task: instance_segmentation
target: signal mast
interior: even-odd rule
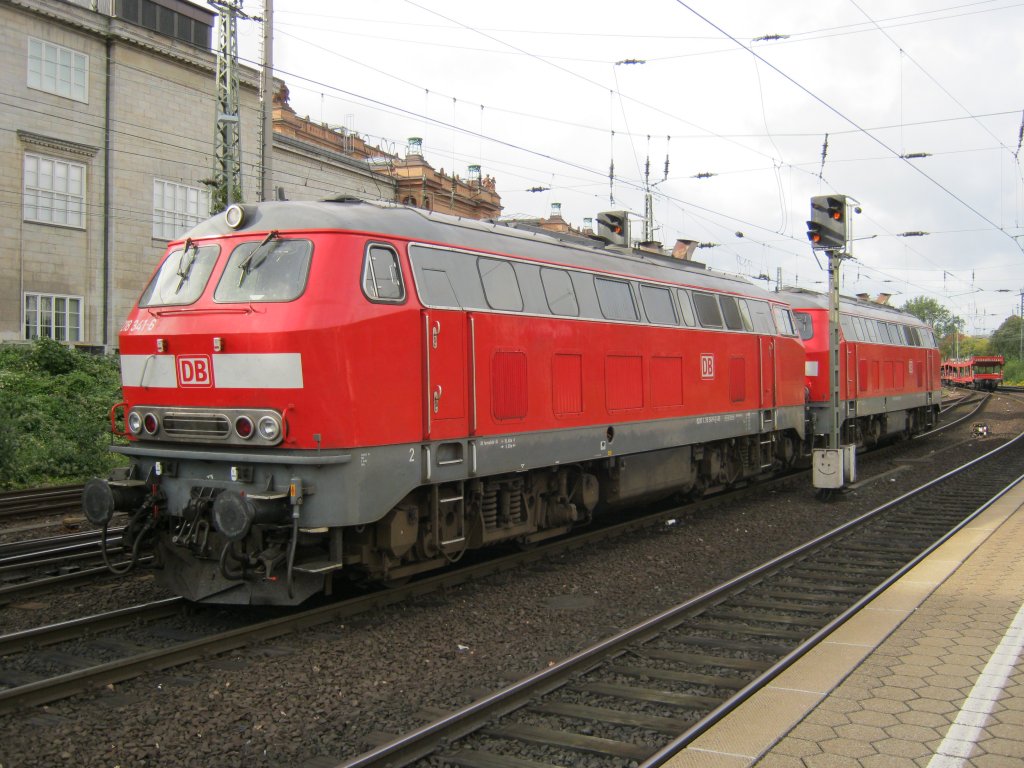
[[[824,250],[828,256],[829,294],[829,340],[831,419],[827,447],[813,449],[813,484],[825,497],[856,479],[855,444],[842,445],[841,437],[842,409],[840,385],[840,324],[839,305],[840,266],[843,259],[852,258],[849,245],[851,241],[848,213],[851,199],[844,195],[811,197],[811,220],[807,222],[807,236],[814,250]]]

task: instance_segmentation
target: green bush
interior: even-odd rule
[[[1006,360],[1003,372],[1004,378],[1004,383],[1008,385],[1019,386],[1024,384],[1024,361],[1017,359]]]
[[[108,416],[109,408],[121,399],[118,359],[83,353],[50,340],[40,340],[31,345],[0,345],[0,489],[81,482],[92,476],[105,474],[114,466],[125,463],[121,457],[108,451],[111,440]]]

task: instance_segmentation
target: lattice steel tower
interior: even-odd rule
[[[209,0],[218,12],[218,29],[216,87],[216,111],[214,151],[214,186],[211,198],[211,214],[222,210],[233,203],[241,201],[241,153],[240,136],[237,20],[241,7],[241,0]]]

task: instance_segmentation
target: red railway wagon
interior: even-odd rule
[[[941,364],[941,383],[953,386],[967,387],[979,390],[993,391],[998,388],[1003,379],[1002,369],[1005,361],[1002,355],[976,355],[968,358],[943,360]]]
[[[121,330],[124,414],[131,465],[125,476],[90,483],[84,504],[91,521],[105,526],[115,508],[133,513],[128,539],[155,538],[162,580],[189,599],[215,602],[295,603],[327,587],[337,571],[377,580],[398,580],[458,558],[467,550],[503,541],[533,542],[588,522],[593,514],[635,501],[720,487],[790,465],[800,456],[804,438],[804,352],[789,308],[780,298],[744,281],[680,261],[396,206],[351,202],[237,205],[169,245],[167,255]]]
[[[915,316],[888,306],[855,298],[840,297],[840,392],[841,434],[844,442],[870,446],[888,437],[912,434],[931,427],[936,422],[941,395],[939,354],[934,336],[929,326]],[[813,435],[818,443],[831,432],[832,420],[827,295],[800,289],[786,289],[779,294],[791,303],[807,352],[807,387]]]

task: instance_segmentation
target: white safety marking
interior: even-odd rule
[[[247,388],[252,389],[278,388],[283,389],[299,389],[303,388],[302,357],[300,353],[270,353],[266,354],[215,354],[211,356],[213,371],[213,386],[219,389]],[[122,385],[126,387],[165,388],[179,387],[176,357],[170,354],[153,355],[121,355]],[[190,360],[196,356],[184,356]]]
[[[175,361],[174,356],[154,354],[150,355],[121,355],[121,371],[122,385],[126,387],[169,388],[177,388]]]
[[[966,764],[976,744],[984,734],[983,729],[1010,676],[1014,674],[1017,661],[1024,646],[1024,604],[1018,611],[1015,618],[975,684],[951,727],[929,763],[927,768],[960,768]]]
[[[272,353],[270,354],[227,354],[213,355],[214,381],[217,388],[269,388],[302,389],[303,383],[301,353]]]

